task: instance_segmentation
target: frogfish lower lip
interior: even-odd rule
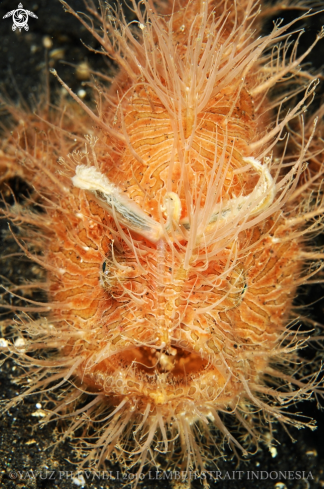
[[[221,362],[214,362],[197,352],[185,349],[178,345],[173,345],[168,349],[160,350],[146,346],[133,346],[127,347],[95,364],[90,358],[82,364],[79,376],[90,389],[120,399],[121,395],[136,398],[149,398],[156,404],[166,404],[177,399],[189,399],[194,396],[197,400],[197,393],[203,402],[209,402],[222,395],[228,377],[221,366]]]

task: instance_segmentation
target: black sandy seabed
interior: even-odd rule
[[[75,76],[75,68],[61,63],[65,61],[77,65],[86,59],[93,70],[109,73],[109,65],[102,56],[91,53],[80,43],[80,38],[92,47],[98,47],[88,33],[72,16],[65,14],[59,0],[22,0],[23,6],[37,15],[38,19],[29,18],[29,32],[11,32],[12,20],[2,18],[9,11],[18,7],[19,0],[1,0],[0,5],[0,68],[1,92],[5,91],[17,104],[20,96],[32,106],[44,85],[45,57],[44,38],[49,38],[53,44],[48,53],[49,67],[55,67],[59,74],[75,92],[82,88],[87,91],[85,102],[89,101],[90,90]],[[294,442],[280,425],[274,425],[277,454],[274,458],[266,447],[238,467],[235,461],[222,461],[217,463],[224,479],[209,483],[211,488],[234,489],[260,488],[265,489],[324,489],[324,412],[317,409],[316,402],[303,402],[294,409],[317,420],[318,427],[316,431],[289,429]],[[0,418],[0,488],[80,488],[72,479],[76,474],[76,467],[67,460],[75,461],[72,444],[68,441],[59,445],[53,453],[51,447],[57,439],[58,433],[54,424],[49,424],[40,430],[37,418],[31,415],[37,410],[36,405],[41,400],[36,396],[32,396]],[[21,370],[11,361],[7,359],[0,369],[0,400],[11,398],[19,393],[20,387],[15,382]],[[10,280],[23,279],[39,272],[34,265],[25,260],[0,260],[0,274]],[[302,290],[297,304],[318,301],[310,308],[313,318],[321,322],[324,306],[322,285],[318,285]],[[324,21],[324,11],[307,21],[305,34],[300,45],[300,53],[312,42]],[[124,484],[121,479],[109,480],[97,480],[85,473],[85,488],[120,488]],[[172,484],[165,479],[157,480],[152,472],[150,481],[148,477],[140,484],[141,488],[170,488],[185,489],[175,478]],[[321,70],[324,48],[323,40],[308,60],[317,72]],[[18,200],[22,203],[29,190],[23,181],[16,179],[10,182]],[[0,220],[0,255],[8,254],[7,223]],[[50,76],[51,97],[55,102],[55,92],[60,89],[55,78]],[[82,0],[70,0],[71,6],[78,10],[85,10]],[[295,12],[279,13],[287,20],[299,14]],[[318,89],[318,103],[322,99],[323,87]],[[305,479],[297,479],[298,471],[304,471]],[[5,114],[1,112],[2,124],[8,124]],[[193,481],[193,488],[202,487],[198,481]],[[106,467],[116,475],[116,467]],[[2,191],[10,199],[8,192],[3,186]],[[251,481],[252,471],[256,474]],[[272,28],[270,20],[267,27]]]

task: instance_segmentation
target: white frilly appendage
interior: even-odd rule
[[[78,165],[76,169],[76,173],[72,180],[74,186],[94,193],[102,205],[113,218],[123,225],[154,243],[180,224],[189,230],[188,217],[180,220],[181,212],[181,202],[179,196],[173,192],[169,192],[165,195],[163,205],[161,209],[168,218],[164,226],[148,216],[138,205],[125,195],[100,172],[94,166]],[[242,213],[245,218],[256,215],[269,207],[273,202],[275,195],[275,183],[268,169],[252,156],[243,160],[248,163],[256,170],[260,177],[253,191],[248,196],[240,196],[218,204],[213,209],[205,230],[199,230],[198,235],[203,235],[206,230],[211,231],[214,226],[221,221],[227,221],[237,217]]]
[[[208,224],[210,224],[221,219],[226,219],[236,217],[243,208],[245,213],[250,217],[259,213],[269,207],[273,202],[275,195],[275,183],[268,169],[256,159],[252,157],[243,158],[243,160],[248,163],[259,173],[260,177],[253,191],[248,196],[241,196],[229,200],[224,203],[216,205]]]
[[[145,214],[137,204],[121,193],[117,187],[109,181],[107,177],[91,166],[80,165],[76,167],[76,173],[72,180],[74,186],[79,188],[85,190],[95,193],[101,202],[101,204],[114,219],[131,230],[143,236],[152,242],[157,242],[163,235],[164,231],[162,225],[157,222]]]

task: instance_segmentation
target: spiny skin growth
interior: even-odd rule
[[[32,380],[26,392],[6,404],[8,409],[29,394],[64,388],[65,396],[43,421],[71,418],[65,437],[83,428],[79,446],[88,452],[82,463],[96,466],[110,458],[141,471],[148,464],[162,463],[203,470],[210,461],[212,444],[221,452],[224,438],[234,451],[245,454],[266,438],[266,426],[275,420],[299,427],[313,424],[286,412],[290,404],[323,392],[316,368],[305,376],[298,351],[309,339],[296,327],[298,316],[291,306],[297,287],[318,273],[321,252],[307,246],[307,239],[321,230],[320,216],[324,213],[321,197],[322,161],[322,110],[306,121],[303,115],[313,99],[317,80],[302,68],[303,59],[324,34],[320,33],[309,50],[301,56],[290,37],[293,24],[276,23],[270,35],[259,36],[259,2],[245,0],[238,3],[193,1],[184,6],[170,5],[159,15],[150,0],[143,0],[140,6],[132,5],[139,20],[128,25],[121,10],[101,4],[101,12],[89,1],[88,14],[95,20],[79,15],[63,2],[64,8],[88,28],[103,47],[103,52],[118,63],[121,70],[109,88],[93,81],[97,109],[90,109],[58,78],[74,100],[69,107],[45,110],[42,118],[11,108],[18,125],[4,140],[2,162],[8,175],[21,173],[34,191],[31,200],[44,210],[38,213],[18,205],[5,208],[4,215],[22,228],[14,237],[28,257],[46,269],[46,282],[25,285],[47,291],[47,304],[26,298],[23,306],[3,305],[18,312],[4,351],[24,367],[32,366]],[[240,438],[225,424],[224,413],[230,413],[240,427]]]

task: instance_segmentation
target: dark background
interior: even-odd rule
[[[90,52],[81,44],[80,39],[94,48],[98,47],[86,30],[70,15],[64,13],[63,8],[57,0],[22,0],[23,7],[35,13],[39,19],[29,18],[29,32],[12,32],[12,18],[1,19],[8,11],[17,8],[19,0],[2,0],[0,4],[0,68],[1,92],[7,94],[16,104],[23,99],[33,108],[44,86],[46,61],[44,37],[50,38],[52,45],[47,54],[49,67],[54,67],[69,86],[76,92],[82,88],[87,92],[85,101],[90,102],[91,90],[76,77],[75,68],[61,63],[66,61],[77,65],[86,60],[92,69],[110,74],[108,59]],[[69,480],[60,480],[57,472],[56,481],[33,479],[22,481],[9,479],[10,471],[46,470],[69,471],[76,469],[66,459],[73,460],[73,449],[68,441],[61,445],[53,452],[51,446],[59,434],[54,423],[40,429],[36,418],[30,415],[37,410],[35,405],[40,399],[36,396],[31,396],[0,419],[0,487],[8,488],[77,487]],[[311,471],[315,480],[308,480],[310,488],[319,489],[324,487],[324,413],[316,409],[316,402],[298,404],[297,410],[316,419],[318,426],[317,431],[289,429],[295,440],[294,444],[280,425],[274,426],[278,455],[273,459],[266,446],[247,462],[242,462],[238,470],[247,471]],[[10,361],[6,361],[0,370],[0,395],[2,399],[12,398],[21,390],[15,382],[20,370]],[[319,300],[324,295],[321,285],[302,290],[298,302],[308,303],[318,300],[310,309],[314,318],[320,322],[323,315],[323,301]],[[245,489],[252,487],[270,489],[282,489],[275,485],[278,480],[248,481],[244,476],[241,481],[229,480],[217,483],[214,487]],[[304,22],[306,30],[299,48],[301,53],[314,39],[324,21],[324,14],[320,13]],[[30,277],[33,267],[27,261],[0,262],[0,274],[9,277],[13,274]],[[309,67],[319,73],[324,57],[324,40],[317,45],[316,50],[308,59]],[[19,200],[23,201],[27,191],[25,183],[17,179],[10,182]],[[86,484],[89,488],[122,487],[120,482],[106,482],[102,480]],[[54,103],[61,86],[55,78],[50,74],[51,99]],[[292,480],[283,481],[288,489],[308,489],[305,481]],[[167,481],[150,481],[146,480],[141,487],[170,488]],[[235,462],[229,460],[218,463],[221,471],[232,471],[237,469]],[[281,12],[277,14],[287,21],[298,15],[298,11]],[[79,0],[70,0],[70,6],[84,11],[83,1]],[[320,85],[314,108],[322,101],[323,89]],[[6,236],[7,224],[3,221],[0,225],[2,237]],[[0,252],[7,253],[7,243],[4,238],[0,246]],[[4,112],[0,112],[4,126],[9,123]],[[271,28],[272,22],[265,23],[265,31]]]

